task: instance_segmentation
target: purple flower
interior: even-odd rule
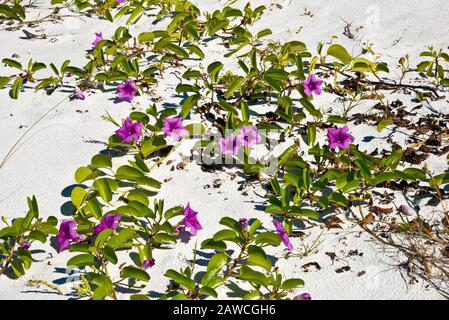
[[[190,208],[190,204],[188,203],[184,210],[184,214],[185,216],[182,222],[185,227],[190,228],[189,233],[193,236],[197,235],[197,231],[202,229],[202,227],[197,218],[197,212]]]
[[[84,236],[80,235],[76,232],[76,229],[77,225],[75,221],[71,220],[63,220],[60,226],[58,235],[56,237],[57,241],[59,245],[59,250],[60,252],[65,250],[69,248],[70,244],[70,242],[78,242],[84,240]]]
[[[127,0],[116,0],[117,3],[121,4],[127,2]]]
[[[77,86],[75,89],[74,98],[81,100],[85,100],[85,96],[83,92],[84,91],[81,91]]]
[[[240,144],[245,146],[246,147],[251,147],[256,144],[260,143],[261,138],[256,127],[252,127],[242,126],[238,135],[238,139]]]
[[[223,154],[225,154],[236,155],[238,151],[239,145],[237,138],[234,134],[230,133],[226,138],[220,138],[219,143],[222,155]]]
[[[101,233],[104,230],[110,228],[108,229],[116,230],[118,227],[118,222],[121,218],[120,214],[106,214],[102,221],[98,225],[94,227],[94,232],[97,234]]]
[[[295,296],[294,300],[312,300],[312,298],[310,294],[308,293],[305,293]]]
[[[145,270],[147,270],[149,268],[153,267],[155,264],[155,259],[153,258],[149,259],[147,259],[143,261],[141,268]]]
[[[287,248],[290,252],[291,251],[293,250],[293,246],[290,241],[287,231],[285,230],[283,226],[279,221],[275,220],[273,220],[273,223],[283,243]]]
[[[323,81],[317,78],[312,74],[303,82],[304,90],[305,94],[308,96],[312,95],[314,93],[318,95],[322,93],[321,84],[322,86]]]
[[[355,138],[349,133],[349,130],[348,126],[343,126],[345,127],[335,129],[333,128],[328,128],[327,135],[327,136],[329,140],[329,148],[334,149],[339,148],[340,150],[344,150],[348,148],[351,143],[354,142]]]
[[[240,218],[239,220],[239,224],[240,224],[242,228],[246,229],[249,225],[248,223],[248,219],[244,218]]]
[[[399,212],[408,216],[413,216],[415,214],[415,210],[410,207],[406,205],[400,205],[400,207],[398,209]]]
[[[189,134],[187,129],[183,126],[182,121],[182,117],[176,117],[172,118],[165,118],[164,120],[164,124],[162,130],[166,135],[172,137],[175,141],[179,141],[182,137],[187,135]]]
[[[100,31],[99,33],[95,33],[95,37],[96,35],[95,39],[92,43],[92,44],[93,50],[101,40],[103,40],[102,34]]]
[[[117,87],[119,93],[117,97],[121,100],[132,101],[136,93],[138,93],[138,88],[135,83],[135,82],[131,80],[127,80],[122,84]]]
[[[139,139],[141,135],[142,128],[144,127],[144,124],[139,122],[132,122],[132,121],[129,117],[127,118],[126,118],[121,128],[115,131],[116,134],[121,137],[123,143],[130,143]]]
[[[24,250],[28,250],[31,246],[31,243],[30,243],[26,241],[24,242],[20,245],[20,248]]]

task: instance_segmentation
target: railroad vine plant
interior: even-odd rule
[[[449,182],[449,173],[433,174],[425,166],[408,166],[410,153],[416,151],[413,145],[401,146],[394,144],[384,154],[376,155],[360,150],[351,128],[351,110],[362,101],[374,100],[387,109],[383,92],[388,91],[414,93],[422,99],[440,100],[440,91],[448,85],[447,52],[430,48],[421,54],[423,60],[416,67],[425,84],[404,83],[405,74],[412,72],[408,57],[398,61],[403,75],[398,81],[384,80],[392,68],[371,50],[364,49],[353,56],[340,44],[320,45],[312,51],[301,41],[276,42],[264,41],[273,32],[267,28],[252,34],[250,27],[264,15],[265,6],[253,7],[249,3],[242,9],[226,6],[220,10],[203,13],[190,1],[167,0],[123,1],[69,1],[57,0],[52,2],[56,16],[63,7],[76,7],[81,15],[94,15],[111,21],[126,17],[126,25],[118,27],[109,39],[99,30],[92,36],[92,43],[86,43],[86,63],[79,67],[67,60],[62,65],[34,60],[22,62],[10,57],[2,59],[9,73],[0,76],[0,89],[9,90],[11,98],[18,99],[22,91],[34,88],[49,93],[70,90],[72,99],[87,100],[91,91],[115,89],[117,101],[131,103],[136,97],[149,95],[161,79],[169,76],[169,69],[183,70],[175,91],[184,97],[180,108],[158,108],[158,102],[150,104],[145,111],[134,111],[122,119],[105,118],[117,127],[108,139],[107,150],[94,156],[89,163],[75,171],[76,186],[71,191],[72,214],[70,218],[58,222],[56,218],[39,219],[36,198],[29,199],[30,210],[26,217],[16,219],[0,231],[1,273],[11,271],[21,277],[33,262],[30,250],[35,241],[45,242],[49,235],[54,235],[58,250],[72,252],[66,266],[80,268],[80,280],[76,287],[77,294],[95,299],[117,298],[124,287],[134,290],[131,299],[150,299],[144,288],[151,287],[151,272],[158,264],[156,251],[172,249],[181,242],[193,241],[203,231],[202,212],[195,212],[195,203],[183,203],[169,209],[157,195],[162,183],[152,177],[152,171],[168,158],[185,140],[195,139],[192,154],[215,161],[216,167],[226,167],[221,158],[241,163],[245,178],[257,177],[269,189],[268,204],[265,209],[271,223],[255,219],[220,217],[221,229],[200,244],[187,265],[164,273],[170,284],[160,299],[193,299],[216,298],[234,280],[245,290],[244,299],[292,299],[305,283],[299,278],[286,278],[270,256],[276,251],[280,259],[288,259],[296,250],[290,238],[295,232],[295,221],[323,222],[325,210],[346,210],[360,203],[373,201],[375,188],[397,189],[398,185],[425,185],[442,203],[445,193],[440,189]],[[227,48],[223,56],[237,62],[238,69],[227,70],[221,60],[204,65],[206,46],[211,37]],[[145,13],[151,9],[157,9],[156,20],[169,20],[166,29],[131,34],[129,26],[149,17]],[[14,20],[18,28],[27,23],[24,8],[19,1],[0,3],[0,19]],[[316,102],[316,95],[329,94],[350,107],[342,113],[327,113]],[[252,151],[256,146],[263,146],[269,153],[272,140],[287,142],[286,146],[274,165]],[[401,124],[387,114],[374,119],[378,131]],[[198,249],[211,254],[204,269],[197,262]],[[266,112],[255,118],[253,108],[260,102],[268,106]],[[328,137],[324,143],[317,142],[319,134]],[[215,139],[205,139],[205,135],[217,135]]]

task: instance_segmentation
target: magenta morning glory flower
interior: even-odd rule
[[[31,243],[26,241],[24,242],[20,245],[20,248],[24,250],[28,250],[31,246]]]
[[[175,141],[179,141],[182,137],[187,135],[189,134],[187,129],[183,126],[182,121],[182,117],[176,117],[172,118],[165,118],[164,120],[164,124],[162,130],[166,135],[172,137]]]
[[[102,34],[100,31],[99,33],[95,33],[95,37],[96,36],[94,41],[92,43],[92,47],[95,48],[100,41],[103,40]]]
[[[236,155],[238,151],[239,146],[239,142],[237,138],[234,134],[230,133],[226,138],[220,138],[219,143],[222,155],[223,154],[225,154]]]
[[[74,98],[81,100],[85,100],[85,96],[83,92],[83,90],[82,92],[79,88],[75,88]]]
[[[312,74],[303,82],[304,90],[305,94],[308,96],[312,95],[314,93],[318,95],[322,93],[321,84],[322,86],[323,81],[317,78]]]
[[[242,126],[238,135],[238,139],[240,144],[245,146],[246,147],[251,147],[256,144],[260,143],[261,138],[256,127],[252,127]]]
[[[71,220],[63,220],[60,226],[58,235],[56,237],[57,241],[59,245],[59,250],[60,252],[69,248],[70,244],[70,242],[78,242],[84,240],[84,236],[80,235],[76,232],[76,229],[77,225],[75,221]]]
[[[415,210],[410,207],[406,205],[400,205],[400,207],[398,209],[399,212],[406,215],[411,216],[413,216],[415,214]]]
[[[275,220],[273,220],[273,223],[283,243],[287,248],[290,252],[291,251],[293,250],[293,246],[290,241],[287,231],[285,230],[283,226],[279,221]]]
[[[248,223],[248,219],[244,218],[240,218],[239,220],[239,224],[240,224],[242,228],[246,229],[247,228],[249,224]]]
[[[152,259],[148,259],[144,260],[144,262],[142,264],[141,268],[145,270],[154,266],[155,264],[155,260],[153,257]]]
[[[310,294],[308,293],[305,293],[295,296],[294,300],[312,300],[312,298]]]
[[[122,84],[117,87],[118,91],[119,91],[118,98],[119,99],[128,101],[132,101],[136,93],[138,93],[138,88],[135,83],[135,82],[131,80],[127,80]]]
[[[121,137],[123,143],[130,143],[139,139],[141,135],[142,128],[144,127],[144,124],[140,122],[133,122],[129,117],[127,118],[126,118],[121,128],[115,131],[116,134],[120,137]]]
[[[182,221],[183,225],[187,228],[190,228],[189,233],[193,236],[197,235],[197,231],[202,229],[202,227],[197,218],[197,212],[190,208],[190,204],[188,203],[184,210],[184,214],[185,216],[183,220]]]
[[[102,221],[98,225],[94,227],[94,232],[97,234],[101,233],[104,230],[110,228],[108,229],[116,230],[118,227],[118,222],[121,218],[120,214],[106,214]]]
[[[355,138],[349,133],[349,129],[348,126],[343,126],[345,127],[334,129],[336,128],[328,128],[327,135],[327,136],[329,140],[329,148],[332,149],[336,149],[337,147],[341,150],[343,150],[347,149],[352,142],[354,142]]]

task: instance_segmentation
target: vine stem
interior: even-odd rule
[[[65,97],[55,105],[48,110],[31,125],[20,137],[10,149],[0,164],[0,168],[1,170],[6,163],[14,154],[18,149],[20,146],[18,147],[19,144],[30,131],[41,121],[49,114],[58,107],[66,100],[69,98]]]

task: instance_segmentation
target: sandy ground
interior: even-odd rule
[[[64,204],[69,200],[70,186],[74,184],[73,174],[78,167],[86,164],[94,154],[105,148],[104,143],[115,127],[100,118],[108,112],[117,119],[125,117],[133,107],[144,108],[150,103],[149,97],[138,97],[134,103],[114,103],[115,92],[94,91],[88,94],[86,101],[65,101],[34,128],[14,155],[0,171],[0,215],[11,218],[21,216],[26,211],[26,197],[34,194],[38,199],[42,216],[54,215],[62,219],[66,213]],[[270,28],[274,31],[269,40],[301,40],[313,49],[320,40],[327,44],[334,35],[349,49],[356,50],[366,42],[373,43],[374,50],[382,55],[383,60],[395,65],[400,57],[408,53],[415,64],[417,55],[429,45],[446,48],[449,41],[449,27],[446,16],[449,6],[448,1],[376,1],[374,6],[371,1],[323,0],[312,2],[299,0],[279,1],[251,1],[268,7],[266,15],[254,26],[255,30]],[[304,243],[309,244],[319,237],[322,242],[316,251],[305,257],[295,257],[280,263],[285,275],[303,278],[307,283],[303,291],[310,292],[314,299],[437,299],[442,298],[431,285],[421,280],[411,285],[403,267],[404,257],[382,247],[357,228],[349,225],[347,229],[326,231],[320,236],[320,228],[305,230],[307,237]],[[232,181],[227,173],[205,173],[193,162],[183,170],[170,171],[171,166],[162,166],[155,171],[155,177],[161,179],[173,178],[162,187],[159,197],[166,199],[167,205],[185,204],[188,200],[199,213],[204,229],[198,237],[198,243],[215,232],[221,216],[254,217],[270,222],[262,208],[266,200],[259,196],[266,194],[260,187],[248,188],[248,196],[236,190],[243,181],[239,176]],[[102,31],[107,38],[121,21],[113,23],[74,15],[57,23],[47,22],[27,31],[47,35],[47,39],[25,39],[22,31],[6,31],[0,25],[0,57],[9,57],[16,53],[22,62],[32,58],[43,62],[60,64],[68,58],[76,65],[83,65],[85,50],[90,48],[94,32]],[[0,278],[0,299],[67,299],[73,296],[70,271],[64,268],[69,253],[57,255],[52,247],[42,247],[47,251],[36,255],[42,262],[34,264],[24,277],[14,281],[5,277]],[[0,159],[4,156],[22,133],[50,108],[67,97],[67,93],[57,92],[50,96],[42,92],[24,91],[16,102],[10,99],[7,90],[0,90],[0,113],[1,129]],[[168,283],[161,273],[169,267],[176,267],[190,257],[194,242],[186,245],[179,245],[172,251],[155,253],[157,264],[150,272],[152,278],[149,290],[154,293],[163,290]],[[158,85],[157,92],[163,100],[159,107],[172,104],[179,105],[180,97],[173,93],[178,81],[174,76],[169,76]],[[373,128],[361,126],[353,129],[358,144],[367,136],[378,137],[370,144],[361,145],[361,149],[371,150],[382,144],[382,136]],[[27,287],[27,279],[40,279],[57,284],[66,295],[59,296],[43,288]],[[222,59],[222,47],[212,41],[207,49],[205,65],[212,60]],[[342,108],[329,97],[322,95],[316,104],[324,110],[332,109],[334,114]],[[149,29],[160,28],[165,22],[157,26],[149,25],[144,19],[130,29],[133,34]],[[222,1],[196,1],[202,10],[209,11],[222,6]],[[441,171],[446,168],[446,163],[431,158],[432,170]],[[345,24],[350,22],[355,38],[350,39],[342,34]],[[448,103],[444,100],[431,106],[443,112],[448,112]],[[302,268],[308,262],[317,262],[322,270]],[[47,11],[47,3],[42,1],[36,11],[42,15]],[[206,188],[219,178],[223,183],[219,189]],[[326,252],[334,252],[341,258],[332,263]],[[347,265],[352,269],[343,273],[335,270]],[[294,239],[295,248],[304,248],[299,239]],[[230,58],[226,63],[230,68],[236,64]],[[11,72],[1,65],[0,74]],[[172,158],[179,162],[182,155],[178,153]]]

